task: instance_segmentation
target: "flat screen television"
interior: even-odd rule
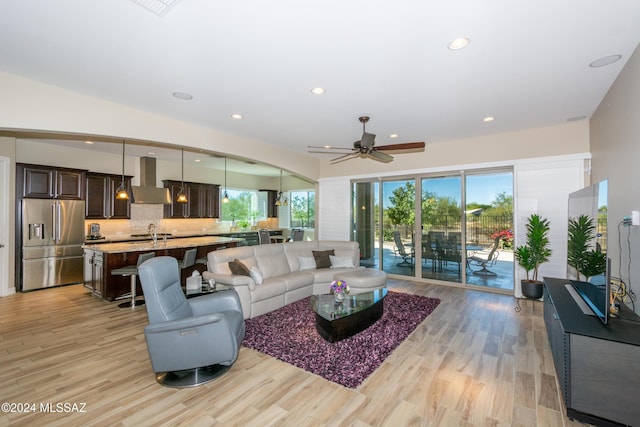
[[[587,242],[587,252],[582,261],[576,261],[575,254],[572,260],[571,227],[568,237],[568,253],[567,276],[575,292],[570,292],[574,298],[576,294],[581,298],[592,313],[587,313],[594,315],[604,324],[609,323],[610,311],[610,260],[606,257],[607,249],[607,207],[608,181],[604,180],[595,184],[570,194],[568,201],[568,213],[569,221],[580,219],[591,221],[594,228]],[[582,273],[576,269],[575,264],[588,265],[592,268],[582,267]],[[583,306],[580,302],[576,298],[576,302]],[[583,273],[586,269],[588,274]]]

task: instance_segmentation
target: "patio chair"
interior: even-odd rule
[[[467,267],[472,270],[473,274],[483,276],[496,276],[497,274],[487,269],[487,265],[490,267],[494,265],[498,257],[499,253],[497,249],[500,242],[500,238],[498,235],[494,241],[493,245],[489,251],[481,251],[473,253],[471,256],[467,257]],[[472,266],[477,266],[481,269],[473,271]]]
[[[397,266],[406,266],[413,267],[413,260],[415,256],[415,251],[413,247],[410,247],[410,251],[407,253],[406,245],[402,241],[400,237],[400,231],[394,231],[393,233],[396,250],[399,255],[403,258],[403,261],[397,264]]]
[[[441,266],[437,252],[435,251],[432,243],[428,236],[423,235],[422,246],[422,256],[423,262],[430,259],[432,268],[432,272],[435,272],[437,266]]]

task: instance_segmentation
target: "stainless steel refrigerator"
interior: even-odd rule
[[[22,281],[20,290],[25,291],[56,286],[83,282],[83,255],[85,202],[73,200],[22,199]]]

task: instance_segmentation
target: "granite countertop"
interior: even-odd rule
[[[186,248],[243,241],[244,239],[229,238],[216,236],[203,236],[199,237],[189,237],[166,239],[166,245],[162,238],[158,238],[157,244],[155,247],[152,240],[148,239],[141,241],[118,242],[106,243],[85,243],[82,248],[98,251],[105,253],[119,253],[128,252],[149,251],[167,249]]]
[[[97,239],[93,239],[87,238],[85,241],[85,245],[102,245],[110,243],[136,242],[141,241],[149,241],[151,238],[149,234],[141,235],[126,235],[110,236]],[[193,232],[184,234],[180,233],[167,233],[167,240],[173,240],[183,238],[209,237],[214,236],[227,236],[236,234],[253,233],[258,233],[258,230],[246,230],[244,231],[208,232],[194,233]],[[158,232],[158,241],[162,240],[162,233]],[[282,229],[270,229],[270,231],[282,232]]]

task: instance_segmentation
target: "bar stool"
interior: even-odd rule
[[[125,277],[129,276],[131,284],[131,302],[125,302],[118,305],[118,307],[123,308],[129,307],[133,308],[138,305],[142,305],[146,302],[143,300],[136,300],[136,292],[138,268],[143,262],[155,256],[155,252],[148,252],[150,253],[139,254],[136,265],[131,265],[112,270],[111,275],[119,275]]]
[[[195,265],[196,259],[197,248],[193,248],[185,251],[184,255],[182,260],[178,260],[178,265],[181,270],[192,266]]]

